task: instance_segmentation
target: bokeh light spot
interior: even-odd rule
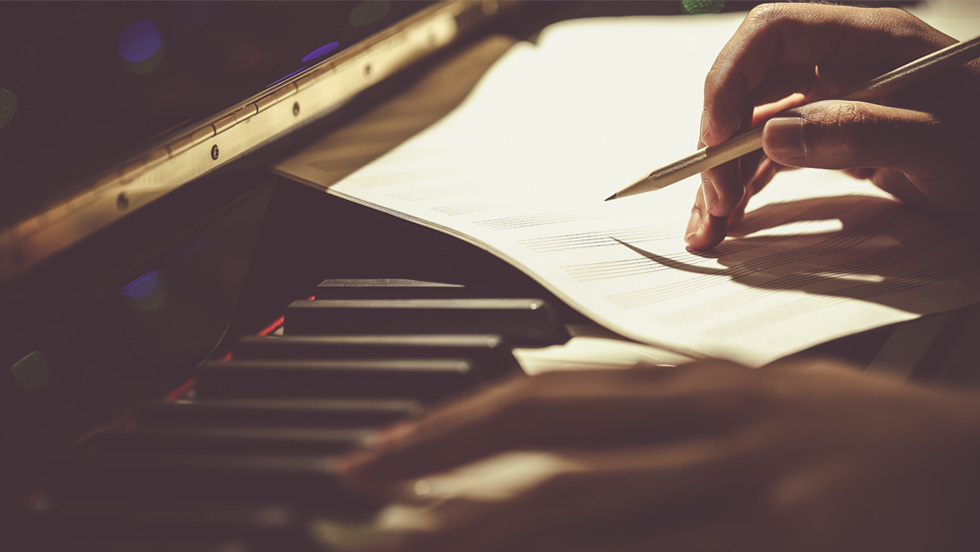
[[[38,349],[29,353],[13,364],[10,371],[15,380],[26,390],[31,391],[37,391],[47,386],[50,379],[49,363],[43,352]]]
[[[390,8],[388,0],[364,0],[354,7],[349,16],[349,22],[354,26],[365,26],[378,21],[386,15]]]
[[[331,42],[320,47],[314,50],[302,58],[302,61],[305,62],[311,61],[319,58],[335,50],[339,47],[339,42]]]
[[[142,275],[125,286],[121,291],[123,295],[131,299],[139,300],[148,298],[153,292],[159,279],[159,274],[157,270],[154,270]]]
[[[725,7],[725,0],[682,0],[682,6],[685,12],[693,15],[718,13]]]
[[[152,270],[137,278],[125,286],[120,291],[121,295],[126,298],[131,307],[141,311],[148,311],[155,310],[162,305],[166,297],[166,291],[163,279],[157,270]]]
[[[159,29],[155,23],[147,18],[136,22],[130,26],[122,33],[118,45],[118,53],[124,59],[131,62],[142,62],[147,60],[157,53],[162,44],[162,37]]]
[[[2,128],[10,122],[14,117],[18,108],[18,99],[16,94],[10,90],[5,88],[0,88],[0,128]]]

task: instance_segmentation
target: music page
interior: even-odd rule
[[[704,77],[717,54],[744,16],[736,14],[682,18],[628,18],[570,21],[547,27],[536,44],[515,43],[488,71],[454,111],[361,169],[365,153],[380,133],[376,125],[332,135],[276,166],[278,171],[339,196],[454,235],[489,250],[520,269],[596,322],[628,338],[696,357],[719,356],[756,366],[833,338],[980,301],[980,263],[974,252],[939,222],[911,210],[870,184],[833,171],[802,170],[783,172],[751,202],[747,216],[731,237],[713,251],[691,253],[682,239],[699,183],[696,176],[663,190],[606,202],[608,196],[662,165],[689,154],[696,148]],[[395,126],[418,116],[452,77],[451,73],[430,76],[374,118],[379,125]]]

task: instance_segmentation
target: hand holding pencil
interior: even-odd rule
[[[957,61],[957,66],[900,90],[853,96],[846,100],[823,100],[855,93],[853,87],[957,42],[902,10],[877,8],[846,8],[850,13],[841,18],[842,7],[781,4],[761,6],[752,11],[720,54],[705,81],[705,104],[699,145],[721,148],[742,128],[759,125],[763,149],[704,171],[685,238],[692,249],[706,249],[718,244],[743,215],[747,200],[771,181],[776,172],[787,167],[810,167],[845,170],[858,178],[865,178],[904,201],[954,213],[972,213],[980,204],[980,187],[974,162],[980,151],[980,63]]]

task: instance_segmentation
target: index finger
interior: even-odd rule
[[[515,379],[440,408],[417,420],[389,429],[364,449],[346,458],[344,470],[351,481],[367,486],[377,486],[400,479],[434,473],[487,456],[510,450],[552,448],[585,448],[665,441],[730,430],[750,413],[733,413],[727,402],[712,400],[716,396],[725,395],[742,380],[744,369],[726,361],[710,360],[683,367],[661,367],[548,373]]]

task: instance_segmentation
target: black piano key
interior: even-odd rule
[[[164,425],[229,425],[331,427],[375,427],[387,425],[418,412],[422,405],[418,401],[394,399],[199,399],[194,401],[156,401],[140,405],[136,410],[136,421],[141,426]]]
[[[277,454],[335,454],[347,451],[360,444],[374,432],[367,429],[340,429],[281,427],[218,427],[196,426],[192,427],[144,427],[131,430],[110,430],[93,435],[85,441],[83,450],[100,454],[155,454],[171,452],[176,453],[228,453]]]
[[[313,535],[309,517],[283,505],[263,505],[187,502],[164,504],[143,504],[128,502],[112,502],[81,499],[48,501],[26,513],[22,520],[26,534],[47,534],[47,544],[54,545],[43,549],[65,549],[74,542],[100,542],[100,550],[113,549],[124,550],[123,544],[133,545],[129,550],[269,550],[311,551],[320,549]],[[151,542],[157,547],[147,546]]]
[[[446,397],[472,387],[480,381],[481,377],[470,362],[462,359],[347,359],[343,360],[237,360],[205,363],[199,369],[196,379],[196,395],[203,398],[220,397],[358,397],[362,398],[375,397],[406,398],[424,400]]]
[[[474,334],[415,335],[322,335],[246,336],[239,340],[234,349],[235,358],[282,358],[287,359],[308,358],[464,358],[473,361],[479,368],[487,373],[499,373],[518,372],[520,368],[506,340],[502,336]]]
[[[246,455],[238,454],[167,454],[154,455],[105,455],[78,458],[64,463],[53,482],[52,494],[57,500],[83,497],[94,500],[127,500],[145,504],[196,501],[243,503],[283,503],[342,517],[362,516],[376,509],[379,504],[376,500],[352,493],[339,479],[335,459],[323,456]]]
[[[566,341],[568,336],[550,306],[540,299],[484,299],[325,300],[297,301],[290,304],[286,312],[284,330],[287,335],[306,334],[446,334],[452,333],[473,334],[499,334],[519,345],[547,345]]]
[[[407,279],[326,279],[319,284],[313,292],[318,299],[410,299],[480,297],[480,293],[467,286],[456,284]]]

